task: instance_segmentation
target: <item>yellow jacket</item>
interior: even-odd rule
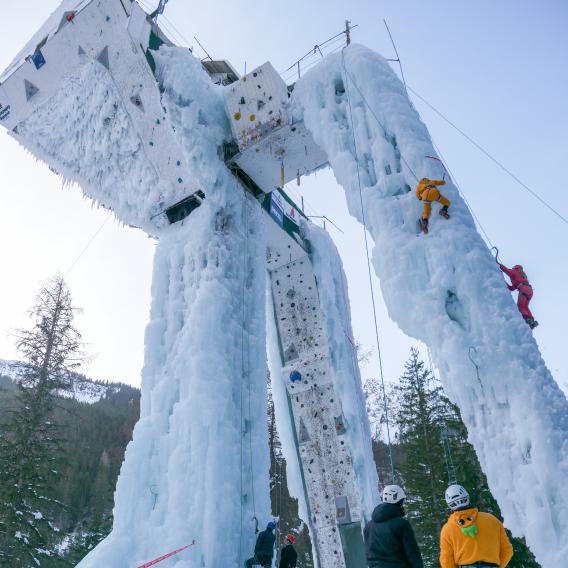
[[[419,182],[416,188],[416,197],[421,200],[423,199],[423,194],[425,191],[437,186],[445,185],[446,182],[443,180],[431,180],[427,178],[422,178]]]
[[[461,565],[473,564],[477,562],[483,562],[497,564],[501,568],[505,568],[513,556],[513,549],[502,524],[496,517],[489,513],[479,512],[474,508],[453,512],[441,532],[441,542],[440,561],[442,568],[455,568]]]

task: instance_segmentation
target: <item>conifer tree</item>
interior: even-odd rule
[[[58,474],[55,464],[61,457],[61,429],[54,420],[55,400],[72,390],[72,371],[81,363],[81,337],[74,325],[75,310],[72,304],[71,295],[62,276],[56,276],[40,289],[30,313],[32,324],[30,329],[19,331],[17,343],[24,362],[19,382],[15,405],[0,432],[0,564],[22,568],[53,565],[56,560],[53,545],[60,539],[59,530],[52,521],[53,514],[62,504],[52,497]]]
[[[395,403],[394,422],[398,430],[399,454],[404,458],[399,460],[397,470],[407,491],[409,512],[422,552],[426,568],[439,566],[439,532],[449,514],[444,501],[444,492],[449,484],[457,482],[465,486],[470,494],[472,505],[501,518],[500,510],[489,488],[473,447],[467,440],[467,430],[461,418],[459,408],[446,397],[439,381],[420,359],[417,349],[412,349],[399,385],[394,388],[393,399]],[[516,553],[507,568],[540,568],[523,540],[514,538],[512,542]]]
[[[443,449],[440,443],[441,421],[444,411],[441,388],[434,380],[432,375],[419,358],[419,352],[413,348],[398,385],[394,389],[394,406],[393,419],[397,432],[398,443],[404,448],[404,461],[397,470],[408,490],[409,516],[415,527],[425,560],[434,561],[438,554],[438,535],[445,520],[445,506],[442,500],[446,486]]]

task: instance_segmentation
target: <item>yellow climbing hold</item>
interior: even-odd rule
[[[238,110],[237,112],[235,112],[233,116],[234,116],[234,119],[238,121],[239,120],[241,119],[241,114]]]
[[[256,120],[256,116],[255,114],[251,114],[249,118],[251,122],[254,122]]]

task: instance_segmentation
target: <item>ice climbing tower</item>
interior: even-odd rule
[[[350,213],[366,226],[374,241],[373,263],[390,317],[410,336],[420,339],[429,347],[447,393],[458,404],[491,489],[499,503],[507,528],[524,537],[543,567],[550,568],[564,563],[568,550],[565,538],[568,530],[568,402],[543,361],[532,333],[517,311],[487,246],[478,234],[472,216],[454,184],[449,178],[443,192],[452,201],[450,220],[433,215],[428,236],[416,231],[421,207],[413,192],[420,177],[441,178],[439,162],[428,157],[436,155],[428,131],[410,102],[406,90],[385,59],[365,47],[353,45],[339,53],[331,55],[297,81],[292,96],[292,117],[303,122],[326,154],[338,182],[344,187]]]
[[[363,557],[362,526],[376,498],[376,481],[357,365],[352,348],[348,310],[332,321],[321,306],[330,293],[318,284],[314,253],[338,257],[333,247],[300,212],[280,186],[326,164],[327,158],[301,121],[293,120],[288,112],[290,90],[268,62],[240,79],[227,61],[200,62],[187,50],[176,48],[136,2],[121,0],[65,0],[0,78],[0,122],[14,138],[67,179],[76,182],[96,203],[113,210],[120,220],[158,237],[142,387],[141,417],[127,451],[116,490],[113,531],[80,565],[122,567],[127,557],[134,565],[195,539],[195,544],[178,565],[218,567],[241,564],[253,548],[255,527],[268,517],[268,451],[265,415],[266,398],[264,277],[268,268],[271,296],[268,320],[277,327],[280,373],[274,377],[287,393],[278,408],[279,423],[288,425],[295,437],[286,458],[297,464],[303,481],[299,497],[304,502],[319,567],[359,567]],[[334,266],[333,275],[343,279],[340,265]],[[332,350],[345,351],[345,356],[332,358]],[[342,321],[340,334],[331,324]]]

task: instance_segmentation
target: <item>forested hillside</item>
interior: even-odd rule
[[[53,567],[74,565],[87,551],[110,531],[114,488],[126,447],[139,414],[139,390],[124,384],[89,381],[83,377],[85,387],[92,393],[96,393],[99,399],[91,403],[78,401],[70,398],[57,399],[54,415],[54,419],[60,427],[62,450],[54,464],[58,474],[58,482],[52,496],[64,506],[53,508],[53,517],[60,535],[59,543],[55,543],[54,550],[64,555],[65,560],[57,556],[42,562],[42,566]],[[0,430],[4,431],[5,423],[16,406],[16,384],[10,376],[0,375]]]

